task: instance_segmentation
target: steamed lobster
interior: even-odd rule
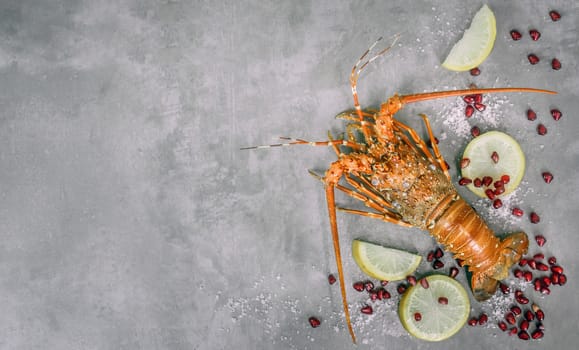
[[[515,233],[501,239],[497,238],[487,225],[477,214],[458,194],[451,181],[447,166],[436,144],[428,118],[421,114],[431,142],[432,153],[427,145],[413,129],[397,120],[393,117],[405,104],[447,97],[485,93],[526,92],[556,94],[552,91],[528,88],[496,88],[447,91],[400,96],[396,94],[381,105],[379,110],[361,109],[356,88],[359,75],[367,65],[390,49],[391,45],[364,62],[381,37],[362,55],[352,69],[350,80],[355,110],[338,115],[351,121],[347,128],[347,140],[335,140],[330,136],[328,141],[313,142],[297,139],[285,144],[251,147],[256,148],[286,145],[304,144],[332,146],[338,157],[330,166],[323,177],[311,173],[324,183],[335,257],[338,271],[343,307],[348,329],[355,344],[355,337],[349,314],[339,242],[334,193],[336,189],[362,202],[373,211],[369,212],[351,209],[339,209],[346,212],[383,220],[403,226],[425,229],[442,245],[464,263],[472,274],[471,287],[474,297],[480,301],[488,299],[496,290],[499,281],[507,277],[510,267],[519,261],[528,249],[528,236],[523,232]],[[343,146],[350,151],[343,153],[339,147]],[[339,184],[342,177],[349,186]],[[364,139],[360,142],[358,134]]]

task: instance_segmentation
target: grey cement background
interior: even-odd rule
[[[527,156],[527,174],[517,194],[506,203],[541,213],[542,223],[532,226],[527,219],[514,220],[505,210],[496,212],[462,188],[461,192],[499,233],[524,229],[531,237],[542,232],[549,240],[543,251],[555,255],[566,269],[568,284],[544,298],[529,289],[529,296],[546,310],[546,338],[528,345],[497,330],[495,324],[508,301],[499,297],[486,304],[473,303],[473,315],[483,311],[492,315],[489,327],[465,328],[448,342],[429,344],[407,336],[397,320],[396,299],[379,307],[374,317],[363,316],[357,311],[366,298],[348,288],[359,349],[576,349],[579,328],[577,215],[579,150],[578,5],[573,1],[488,1],[497,16],[498,32],[494,51],[481,67],[483,73],[477,78],[441,69],[440,63],[483,3],[454,1],[292,1],[98,0],[1,0],[0,11],[0,349],[352,349],[342,316],[338,287],[327,285],[326,274],[335,271],[322,186],[307,174],[306,169],[322,171],[336,158],[328,148],[297,147],[241,152],[240,147],[277,142],[277,135],[324,140],[329,129],[338,134],[344,125],[332,116],[352,106],[347,74],[358,57],[378,36],[403,35],[389,55],[376,61],[362,77],[359,88],[362,106],[376,106],[395,92],[406,93],[462,88],[473,82],[483,87],[524,86],[558,90],[558,96],[519,94],[486,96],[487,110],[468,121],[459,118],[464,105],[458,97],[408,106],[397,116],[423,132],[416,114],[428,113],[448,162],[454,166],[469,138],[460,127],[477,125],[483,130],[504,130],[519,140]],[[340,214],[339,221],[348,286],[364,277],[350,257],[349,243],[357,236],[425,254],[436,245],[425,233],[369,219]],[[538,42],[531,42],[526,32],[534,26],[544,34]],[[556,73],[548,67],[551,56],[560,58],[564,68]],[[540,119],[532,124],[523,116],[529,106],[536,110]],[[529,66],[525,56],[532,51],[544,59],[536,66]],[[540,178],[542,170],[550,170],[556,178],[548,187]],[[313,329],[306,323],[310,314],[322,318],[322,327]],[[507,33],[516,27],[526,36],[515,44]],[[564,17],[553,24],[546,14],[555,7]],[[557,123],[547,113],[554,106],[565,114]],[[542,138],[534,131],[539,120],[550,129]],[[340,195],[339,203],[355,205]],[[418,272],[429,271],[425,263]]]

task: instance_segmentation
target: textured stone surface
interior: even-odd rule
[[[466,121],[460,118],[464,105],[458,97],[408,106],[397,116],[424,134],[417,113],[429,114],[442,151],[453,168],[468,140],[470,126],[503,130],[519,140],[527,156],[527,176],[519,189],[500,212],[461,189],[463,194],[499,233],[524,229],[530,236],[541,233],[549,239],[543,251],[567,268],[568,283],[544,298],[528,288],[528,294],[545,309],[546,337],[528,348],[574,348],[578,339],[577,258],[577,167],[579,163],[578,78],[578,5],[571,1],[488,2],[497,16],[498,32],[494,51],[481,66],[481,76],[446,71],[439,65],[481,4],[464,5],[462,1],[428,2],[313,1],[81,0],[4,0],[0,2],[0,296],[0,349],[351,349],[342,315],[338,284],[329,286],[326,275],[335,270],[322,185],[307,174],[307,168],[322,172],[335,158],[330,149],[302,146],[280,149],[240,151],[240,147],[278,142],[278,135],[324,140],[329,130],[338,135],[344,124],[332,117],[353,106],[347,77],[354,62],[377,37],[401,33],[401,39],[388,55],[375,61],[361,77],[359,91],[363,107],[375,107],[392,94],[464,88],[473,82],[482,87],[524,86],[559,90],[558,96],[517,94],[486,96],[487,109]],[[361,217],[338,214],[354,328],[363,349],[485,349],[527,346],[496,329],[497,315],[511,302],[502,297],[485,304],[473,303],[473,315],[485,310],[490,316],[488,327],[468,327],[444,343],[428,344],[409,337],[397,321],[396,298],[376,308],[372,317],[358,312],[365,298],[351,289],[352,282],[365,279],[350,257],[350,240],[359,237],[425,254],[435,246],[425,233]],[[511,204],[542,215],[538,226],[505,214]],[[562,19],[554,24],[547,15],[551,7],[560,10]],[[523,40],[513,43],[508,32],[515,27],[523,33]],[[323,320],[320,327],[312,330],[307,321],[312,314]],[[541,57],[541,63],[531,67],[525,56],[532,52]],[[527,36],[532,26],[543,34],[536,43]],[[552,56],[561,60],[562,69],[554,72],[549,66]],[[548,113],[555,106],[564,113],[557,123]],[[556,177],[548,186],[540,176],[547,169]],[[539,119],[530,123],[524,114],[532,106]],[[549,134],[537,136],[536,123],[545,123]],[[340,195],[338,203],[350,208],[358,205]],[[425,263],[418,273],[430,271]]]

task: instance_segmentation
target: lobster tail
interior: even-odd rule
[[[483,301],[493,296],[499,281],[507,277],[511,266],[519,261],[526,252],[528,247],[528,236],[523,232],[510,235],[501,240],[495,236],[493,232],[471,207],[461,198],[457,196],[436,220],[430,232],[432,236],[458,259],[464,262],[472,274],[471,281],[471,286],[474,297],[479,301]]]

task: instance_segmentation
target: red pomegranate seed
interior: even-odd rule
[[[455,267],[451,267],[450,271],[449,272],[449,277],[454,278],[458,275],[459,271],[459,269]]]
[[[495,187],[494,194],[498,196],[499,195],[505,192],[505,188],[503,187],[497,187],[496,189]]]
[[[369,291],[370,300],[374,301],[378,300],[378,291],[372,290],[374,291]]]
[[[552,256],[548,258],[548,261],[549,265],[554,265],[558,262],[557,261],[556,257]]]
[[[475,94],[474,97],[474,102],[477,103],[482,103],[483,97],[483,95],[481,94]]]
[[[484,313],[479,316],[479,320],[478,321],[479,325],[483,325],[487,323],[488,321],[488,316]]]
[[[362,307],[360,311],[364,314],[371,315],[373,312],[373,310],[371,306],[367,305],[363,306],[365,307]]]
[[[519,296],[515,296],[515,300],[520,304],[525,305],[529,303],[529,299],[523,295]]]
[[[560,283],[560,274],[553,273],[550,277],[551,280],[553,285],[559,285]]]
[[[328,277],[328,281],[330,285],[332,285],[336,282],[336,278],[333,274],[329,274]]]
[[[541,235],[537,235],[535,238],[535,240],[539,247],[543,247],[546,242],[546,238],[545,237]]]
[[[549,15],[554,22],[559,21],[561,18],[561,16],[557,11],[553,10],[549,12]]]
[[[501,176],[501,180],[503,184],[508,184],[510,181],[510,176],[506,174],[505,174]]]
[[[470,118],[474,113],[475,110],[473,106],[469,105],[468,104],[465,108],[465,112],[464,113],[466,118]]]
[[[533,321],[535,317],[534,313],[530,310],[527,310],[525,313],[525,319],[529,321]]]
[[[443,262],[439,260],[435,260],[433,264],[433,268],[435,269],[439,269],[444,267],[444,263]]]
[[[416,321],[421,321],[422,317],[420,313],[418,312],[417,311],[414,315],[415,322]]]
[[[495,164],[498,163],[499,159],[499,156],[497,152],[495,151],[493,151],[492,155],[491,153],[491,158]]]
[[[535,64],[539,63],[540,59],[534,54],[529,54],[528,57],[528,59],[531,65],[535,65]]]
[[[444,297],[439,297],[438,299],[438,303],[442,305],[447,305],[448,303],[448,298]]]
[[[533,258],[535,260],[543,260],[544,258],[544,254],[542,253],[538,253],[534,255]]]
[[[535,304],[534,305],[533,303],[532,308],[538,321],[543,321],[545,316],[543,311]]]
[[[495,198],[495,194],[493,190],[491,189],[487,189],[485,192],[486,196],[491,200],[494,200]]]
[[[498,198],[496,198],[493,202],[493,207],[496,209],[498,209],[502,207],[503,205],[502,201]]]
[[[420,285],[425,289],[428,289],[429,288],[429,284],[427,278],[422,278],[420,281]]]
[[[364,289],[369,292],[374,289],[374,286],[373,282],[369,281],[366,281],[364,284]]]
[[[524,272],[523,271],[519,269],[515,269],[513,273],[516,278],[523,278],[524,274]]]
[[[480,130],[477,126],[473,126],[471,129],[471,135],[474,137],[476,137],[480,135]]]
[[[434,255],[435,258],[438,259],[442,258],[444,255],[444,251],[439,247],[437,248],[436,249]]]
[[[488,176],[484,176],[482,180],[483,186],[487,187],[491,185],[493,181],[492,177]]]
[[[473,181],[474,186],[478,188],[482,187],[482,180],[479,178],[475,178]]]
[[[544,286],[543,286],[540,291],[542,295],[543,294],[546,295],[550,295],[550,289],[548,287]]]
[[[486,105],[485,105],[481,103],[475,103],[474,106],[474,108],[480,112],[484,111],[486,109]]]
[[[528,260],[528,266],[532,269],[536,269],[536,263],[537,265],[536,261],[532,260]]]
[[[537,117],[536,112],[531,109],[528,109],[526,113],[527,114],[527,118],[529,121],[533,121],[537,119]]]
[[[538,279],[535,279],[533,283],[534,289],[536,291],[540,291],[542,287],[542,283],[540,279],[536,278]]]
[[[537,129],[537,133],[542,136],[547,134],[547,129],[545,125],[543,124],[538,124]]]
[[[516,327],[512,327],[509,331],[509,336],[511,336],[517,334],[518,330],[518,328]]]
[[[545,276],[541,278],[542,283],[546,286],[547,286],[547,287],[551,285],[551,279],[549,277]]]
[[[427,260],[428,262],[432,262],[434,259],[434,251],[430,251],[427,256]]]
[[[503,184],[502,180],[499,180],[495,181],[493,185],[494,185],[495,188],[503,188],[504,186],[504,182]]]
[[[530,35],[533,41],[538,41],[541,35],[539,31],[535,29],[533,29],[529,31],[529,35]]]
[[[511,36],[514,41],[517,41],[521,39],[522,38],[522,34],[519,31],[515,30],[511,30],[510,33]]]
[[[317,318],[312,316],[313,317],[309,317],[308,321],[312,328],[316,328],[320,326],[321,325],[321,321]]]
[[[410,285],[415,286],[417,284],[417,280],[415,276],[407,276],[406,281],[407,279],[407,281]]]
[[[406,290],[406,286],[403,284],[399,284],[397,288],[397,291],[399,295],[404,294],[404,293]]]
[[[537,264],[537,270],[545,272],[545,271],[549,271],[549,266],[543,263],[539,262]]]
[[[513,325],[517,324],[516,323],[515,315],[511,312],[507,312],[505,316],[505,320],[510,324]]]
[[[552,272],[560,275],[563,274],[564,271],[562,267],[557,265],[555,266],[553,266],[550,268]]]
[[[478,323],[478,319],[474,317],[468,320],[468,324],[471,326],[476,326]]]
[[[464,177],[462,178],[460,178],[458,182],[459,185],[464,186],[468,184],[472,183],[472,180],[468,178]]]
[[[562,66],[560,61],[556,58],[553,58],[551,62],[551,66],[553,70],[560,70]]]
[[[518,217],[522,217],[524,215],[524,211],[522,209],[518,208],[513,208],[512,210],[512,214]]]
[[[506,323],[502,321],[500,321],[499,323],[498,321],[498,326],[502,331],[506,331],[508,327]]]
[[[530,219],[531,223],[536,224],[540,222],[540,217],[534,212],[533,211],[530,215]]]
[[[560,274],[559,277],[559,285],[562,286],[567,283],[567,278],[565,274]]]
[[[474,96],[476,95],[466,95],[463,97],[463,101],[468,104],[473,104],[475,102],[475,98]]]
[[[499,287],[502,293],[504,294],[508,294],[510,292],[510,288],[506,285],[502,283],[499,283]]]
[[[523,266],[527,265],[528,261],[527,259],[523,258],[519,261],[518,265],[522,267],[525,267]]]
[[[388,285],[389,281],[387,280],[381,280],[380,282],[381,286],[385,287],[386,286]]]
[[[468,158],[462,158],[460,162],[460,166],[462,170],[463,169],[467,167],[470,163],[470,159]]]
[[[545,183],[550,184],[552,182],[553,178],[553,177],[552,173],[548,172],[543,172],[542,175],[543,179]]]
[[[523,340],[529,340],[530,338],[529,334],[524,330],[522,330],[518,333],[518,337]]]
[[[524,331],[527,331],[529,327],[530,324],[528,320],[524,319],[526,320],[522,320],[519,326],[520,329]]]
[[[392,298],[391,297],[391,293],[384,289],[380,289],[378,293],[379,293],[378,296],[380,300],[384,300]]]
[[[541,338],[545,335],[544,334],[541,330],[537,330],[533,332],[531,336],[532,338],[532,339],[536,340]]]
[[[525,281],[530,282],[532,280],[533,276],[531,272],[529,271],[525,271],[523,275],[523,276],[525,280]]]
[[[552,109],[550,112],[552,116],[552,118],[556,121],[558,121],[562,116],[562,112],[560,110],[556,109]]]
[[[480,75],[481,72],[479,68],[477,67],[473,68],[470,71],[471,76],[476,76]]]
[[[515,305],[513,306],[512,306],[510,310],[511,310],[512,313],[516,316],[520,315],[522,312],[521,308],[519,306]]]
[[[353,287],[356,291],[361,292],[364,290],[364,283],[362,282],[355,282],[353,285]]]

